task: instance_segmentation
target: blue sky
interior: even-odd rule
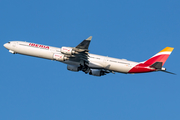
[[[93,0],[89,1],[79,0],[55,0],[47,1],[33,0],[29,1],[19,0],[0,0],[0,54],[1,52],[0,73],[1,77],[0,82],[0,120],[30,120],[34,119],[53,120],[70,120],[74,119],[81,120],[111,120],[109,119],[117,120],[121,119],[126,120],[130,120],[134,119],[141,120],[180,120],[180,92],[179,53],[180,49],[179,45],[180,31],[180,2],[177,0],[170,1],[166,0],[153,0],[149,1],[139,0],[110,0]],[[139,62],[149,58],[167,46],[174,47],[174,50],[164,66],[170,71],[178,75],[167,74],[162,72],[128,75],[118,73],[114,74],[109,74],[102,77],[96,77],[85,74],[81,72],[76,73],[67,70],[65,64],[58,62],[16,54],[17,55],[10,54],[3,46],[4,43],[15,40],[33,42],[57,47],[66,46],[76,46],[83,40],[92,35],[93,37],[89,48],[91,53],[113,57],[126,59]]]

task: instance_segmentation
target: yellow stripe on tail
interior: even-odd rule
[[[165,48],[158,53],[165,52],[172,52],[174,48],[171,47],[167,47]]]

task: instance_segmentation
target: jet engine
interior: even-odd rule
[[[78,72],[80,68],[78,66],[68,65],[67,64],[67,69],[71,71]]]
[[[73,48],[69,47],[63,47],[62,46],[61,51],[63,54],[72,55],[76,53],[75,49],[74,51]]]
[[[98,76],[107,75],[104,73],[106,72],[98,69],[91,69],[89,73],[89,75]]]
[[[55,60],[63,62],[64,61],[69,59],[63,54],[56,54],[56,52],[53,56],[53,57]]]

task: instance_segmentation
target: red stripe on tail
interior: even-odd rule
[[[163,54],[161,55],[155,56],[151,58],[144,62],[144,64],[149,65],[149,66],[155,63],[156,62],[160,62],[164,63],[162,64],[163,66],[169,56],[169,54]]]

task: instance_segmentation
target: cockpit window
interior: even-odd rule
[[[8,43],[10,43],[9,41]]]

